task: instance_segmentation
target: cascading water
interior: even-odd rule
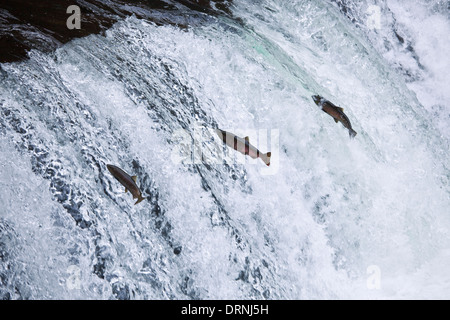
[[[403,1],[258,1],[238,0],[229,5],[230,14],[209,15],[183,8],[189,27],[155,23],[135,16],[121,19],[103,34],[94,34],[62,44],[53,52],[30,51],[28,60],[1,64],[0,81],[0,296],[5,299],[264,299],[450,298],[450,277],[445,267],[450,263],[450,216],[448,102],[448,63],[434,48],[449,49],[444,36],[426,40],[415,24],[419,21],[434,21],[430,28],[439,27],[437,34],[448,35],[450,28],[449,14],[439,1],[401,5]],[[272,151],[271,168],[224,148],[213,132],[216,127],[247,137],[264,152]],[[354,139],[312,102],[313,94],[319,94],[344,108],[357,134]],[[109,162],[134,175],[146,199],[135,207],[131,198],[105,168]],[[373,18],[368,8],[379,8],[378,28],[371,28],[366,19]]]

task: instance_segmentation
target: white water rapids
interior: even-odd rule
[[[309,1],[237,0],[230,6],[234,17],[197,15],[187,30],[168,25],[161,26],[132,16],[117,23],[103,35],[92,35],[69,42],[52,53],[30,52],[26,61],[0,65],[0,297],[7,299],[396,299],[450,298],[450,262],[449,49],[450,19],[447,8],[439,1]],[[218,147],[209,130],[217,127],[247,137],[264,152],[272,151],[272,167]],[[312,101],[316,93],[343,107],[358,136],[349,140],[348,131],[321,110]],[[138,177],[137,182],[147,199],[135,206],[130,194],[106,170],[109,162]]]

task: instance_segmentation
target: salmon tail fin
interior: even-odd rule
[[[267,152],[266,154],[262,154],[260,157],[264,162],[267,166],[271,166],[270,165],[271,152]]]
[[[142,195],[140,195],[139,194],[138,199],[135,204],[135,205],[139,203],[144,200],[145,200],[145,197],[142,197]]]
[[[349,134],[350,138],[354,138],[357,134],[357,132],[352,129],[349,129]]]

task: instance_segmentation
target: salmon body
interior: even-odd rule
[[[270,164],[271,152],[261,153],[257,148],[250,144],[248,137],[241,138],[229,132],[218,129],[215,130],[221,140],[227,145],[237,151],[245,155],[249,155],[251,158],[255,159],[260,158],[268,167]]]
[[[142,195],[140,190],[136,184],[136,176],[132,177],[120,168],[116,166],[108,164],[107,167],[109,171],[125,188],[125,192],[130,191],[133,197],[133,199],[138,199],[136,203],[134,204],[137,204],[143,200],[145,199]]]
[[[322,110],[323,111],[328,114],[334,119],[336,123],[341,122],[345,128],[349,129],[349,134],[352,139],[356,136],[357,132],[353,130],[350,121],[343,111],[344,111],[344,109],[335,105],[329,101],[318,95],[317,95],[312,96],[312,97],[314,101]]]

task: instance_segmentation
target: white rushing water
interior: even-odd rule
[[[231,9],[236,19],[199,15],[189,29],[161,26],[132,17],[116,24],[104,35],[93,35],[67,43],[49,55],[32,50],[28,61],[1,65],[0,104],[1,117],[0,160],[0,293],[3,298],[22,299],[392,299],[450,298],[450,276],[446,268],[450,263],[449,110],[448,35],[450,31],[449,10],[438,1],[377,1],[347,2],[347,15],[340,11],[341,1],[257,1],[235,0]],[[271,167],[224,149],[211,129],[218,127],[246,137],[263,152],[272,151]],[[105,168],[110,162],[139,177],[137,181],[147,199],[137,205]],[[316,93],[343,107],[358,136],[349,140],[348,131],[321,110],[312,101]]]

